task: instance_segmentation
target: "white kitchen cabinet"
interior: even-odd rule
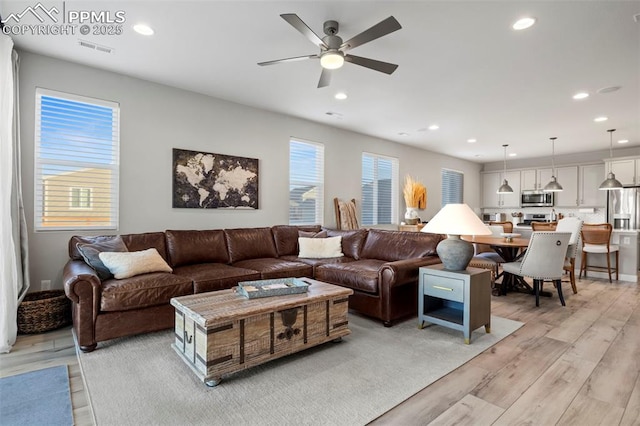
[[[539,169],[532,169],[522,170],[520,174],[521,178],[521,190],[542,190],[547,183],[551,180],[552,172],[552,168],[541,168]]]
[[[509,185],[513,188],[513,193],[509,194],[497,194],[497,190],[503,184],[503,172],[488,172],[482,174],[482,207],[487,208],[495,208],[520,207],[520,194],[521,190],[520,183],[520,171],[507,171],[506,175]]]
[[[575,207],[579,205],[578,186],[579,177],[578,166],[556,167],[556,177],[559,184],[563,186],[563,191],[557,192],[555,194],[555,201],[554,203],[556,207]]]
[[[606,204],[606,191],[597,189],[606,177],[605,168],[605,164],[592,164],[590,165],[583,165],[579,166],[579,205],[586,207],[604,207]]]
[[[618,180],[624,185],[636,185],[636,162],[639,160],[633,159],[620,159],[610,161],[606,170],[604,180],[609,170],[609,165],[612,171],[615,175],[617,180]]]

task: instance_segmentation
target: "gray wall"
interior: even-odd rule
[[[67,242],[72,234],[90,234],[82,231],[72,232],[52,231],[33,233],[34,100],[35,88],[39,87],[119,102],[121,115],[120,227],[116,233],[133,233],[171,229],[205,229],[266,226],[288,223],[288,144],[291,136],[325,144],[325,202],[324,226],[335,226],[332,197],[360,200],[361,153],[365,151],[399,158],[401,184],[405,174],[410,174],[426,185],[428,192],[428,207],[420,216],[429,220],[440,208],[440,170],[444,167],[465,172],[465,202],[475,209],[479,206],[479,173],[481,165],[308,121],[244,106],[118,74],[27,52],[21,52],[20,95],[23,192],[28,221],[31,282],[33,291],[39,289],[41,280],[52,280],[54,288],[62,288],[61,273],[67,257]],[[259,210],[250,211],[173,209],[171,205],[172,177],[171,170],[172,148],[190,149],[259,159]],[[404,202],[399,188],[399,221],[404,211]]]

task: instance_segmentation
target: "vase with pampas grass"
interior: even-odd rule
[[[403,190],[403,194],[406,206],[405,218],[405,223],[412,225],[417,224],[419,220],[418,209],[425,209],[427,201],[427,194],[425,186],[417,181],[408,174],[405,178]]]

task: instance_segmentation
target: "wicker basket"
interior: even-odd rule
[[[17,320],[18,332],[24,334],[40,333],[53,330],[71,324],[71,305],[70,301],[66,296],[63,290],[47,290],[27,294],[19,306],[18,305]]]

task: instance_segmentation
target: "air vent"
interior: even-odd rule
[[[110,47],[101,45],[84,40],[78,39],[79,45],[83,47],[109,54],[113,53],[114,49]]]

